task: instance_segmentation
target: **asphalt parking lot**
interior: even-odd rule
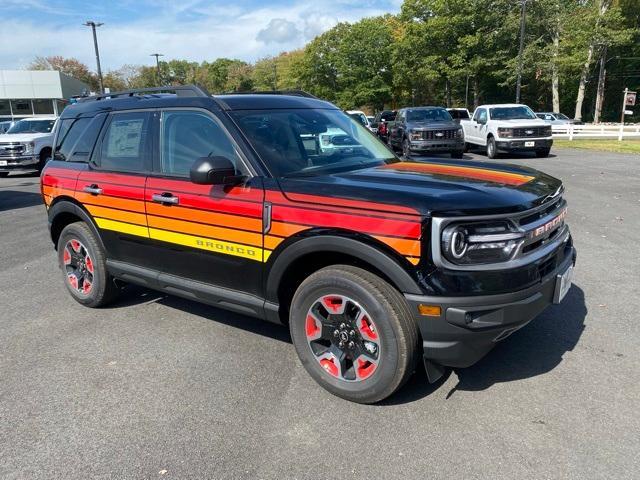
[[[579,256],[574,285],[562,305],[551,307],[537,319],[496,347],[486,358],[471,368],[455,371],[433,386],[420,370],[404,388],[383,404],[372,406],[353,405],[330,395],[313,382],[298,362],[287,329],[139,288],[129,288],[121,301],[108,309],[93,310],[77,305],[65,291],[48,235],[37,176],[12,176],[0,182],[0,479],[306,478],[388,478],[623,479],[640,477],[640,363],[638,353],[640,342],[640,156],[557,149],[551,158],[540,159],[524,156],[503,161],[533,166],[565,180],[570,208],[569,219]]]

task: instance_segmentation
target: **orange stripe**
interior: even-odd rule
[[[149,227],[172,231],[180,233],[217,239],[223,241],[239,243],[253,246],[262,247],[262,235],[259,233],[252,233],[236,230],[193,223],[186,221],[169,219],[150,215],[147,218]]]
[[[284,239],[279,237],[275,237],[270,235],[266,235],[264,238],[264,248],[266,249],[273,250],[281,243],[286,239]]]
[[[146,226],[146,222],[145,215],[141,213],[133,213],[104,207],[89,205],[84,205],[93,216],[107,219],[120,221],[137,225]]]
[[[52,197],[63,195],[67,195],[73,197],[75,192],[73,190],[55,186],[43,185],[42,188],[42,192]]]
[[[415,256],[420,257],[420,241],[414,240],[410,240],[393,238],[381,236],[375,236],[373,237],[384,243],[402,255]]]
[[[275,235],[284,237],[288,237],[297,233],[304,230],[311,228],[307,226],[297,225],[280,222],[273,222],[270,229],[269,233]]]
[[[101,206],[133,211],[134,212],[145,213],[144,201],[140,200],[134,200],[121,198],[101,196],[96,196],[82,192],[76,192],[76,199],[84,204],[92,204]]]
[[[527,175],[473,167],[447,165],[445,164],[437,164],[410,162],[399,162],[399,163],[387,165],[383,168],[412,172],[448,175],[468,178],[480,180],[484,180],[511,185],[521,185],[530,181],[535,177]]]
[[[175,206],[168,207],[154,203],[147,202],[146,207],[148,215],[170,216],[174,218],[220,226],[248,230],[258,232],[262,232],[262,219],[242,217],[234,215],[212,212],[208,212]]]
[[[410,257],[405,257],[411,264],[415,266],[416,265],[420,262],[420,258]]]

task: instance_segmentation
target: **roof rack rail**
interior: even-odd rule
[[[131,97],[137,95],[151,93],[168,93],[175,92],[176,95],[180,97],[209,97],[211,96],[205,88],[198,85],[181,85],[179,86],[169,86],[134,89],[117,92],[111,92],[87,97],[79,98],[78,101],[80,103],[120,97]]]
[[[276,90],[254,91],[233,91],[221,93],[220,95],[249,95],[253,94],[268,95],[287,95],[304,97],[309,98],[317,99],[319,98],[309,93],[302,90],[295,89],[291,90]]]

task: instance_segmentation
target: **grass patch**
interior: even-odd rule
[[[623,139],[621,142],[616,139],[577,139],[570,141],[567,139],[554,139],[553,147],[562,148],[571,148],[595,150],[610,152],[625,153],[640,154],[640,139]]]

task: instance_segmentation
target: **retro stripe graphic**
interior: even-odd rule
[[[383,167],[390,169],[409,172],[436,174],[467,178],[471,179],[488,181],[507,185],[520,186],[534,179],[536,177],[527,175],[475,167],[440,164],[411,162],[400,162],[393,164],[389,164]]]
[[[68,170],[57,168],[43,176],[43,194],[48,204],[57,195],[70,195],[82,203],[95,220],[99,228],[126,234],[257,261],[266,262],[274,250],[289,237],[305,230],[318,227],[341,228],[369,235],[396,252],[412,264],[417,265],[421,254],[421,218],[416,210],[402,206],[302,194],[287,194],[248,187],[223,188],[218,186],[196,185],[188,181],[154,178],[147,178],[143,176],[89,172],[76,173],[77,181]],[[262,213],[264,200],[272,203],[272,224],[268,233],[263,236]],[[163,205],[152,201],[152,195],[170,192],[179,198],[179,205]],[[83,188],[96,184],[103,190],[100,195],[83,192]]]

